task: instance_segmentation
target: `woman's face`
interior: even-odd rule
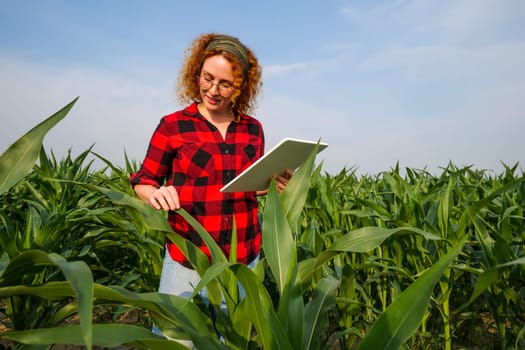
[[[205,59],[200,75],[198,79],[200,92],[200,98],[206,109],[211,113],[218,113],[229,112],[229,106],[231,102],[231,97],[233,93],[233,87],[234,77],[230,62],[220,55],[216,55]]]

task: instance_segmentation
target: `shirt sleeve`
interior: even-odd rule
[[[173,155],[173,149],[170,143],[170,137],[171,133],[169,129],[169,125],[163,117],[153,134],[150,141],[147,152],[140,169],[135,173],[130,174],[130,182],[133,187],[139,184],[146,184],[158,187],[162,186],[171,172],[171,167]]]

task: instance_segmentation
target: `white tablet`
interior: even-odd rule
[[[227,184],[221,188],[220,192],[250,192],[267,189],[270,179],[274,175],[283,173],[287,169],[295,170],[306,160],[318,142],[291,138],[285,138],[269,151]],[[328,146],[326,143],[319,143],[318,153]]]

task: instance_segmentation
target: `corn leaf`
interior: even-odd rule
[[[281,201],[276,189],[275,180],[272,180],[269,191],[265,209],[263,214],[262,237],[263,250],[269,266],[276,280],[279,292],[282,295],[286,285],[297,262],[296,249],[290,226],[283,209]]]
[[[302,164],[289,181],[282,195],[284,209],[287,217],[293,228],[296,224],[301,213],[307,198],[308,190],[310,186],[311,175],[319,145],[317,144],[303,164]]]
[[[321,347],[319,342],[321,338],[321,334],[329,327],[328,311],[331,311],[336,302],[335,293],[340,284],[340,281],[333,277],[329,276],[322,279],[314,290],[312,300],[306,305],[304,315],[304,323],[303,344],[302,349],[306,350],[311,349],[320,349]]]
[[[26,176],[33,167],[39,155],[43,140],[48,131],[66,116],[77,100],[78,97],[54,114],[33,128],[11,145],[0,157],[0,194],[4,193]]]
[[[241,264],[238,264],[231,267],[240,282],[245,290],[246,294],[245,302],[246,312],[246,319],[251,321],[256,329],[259,337],[264,349],[271,350],[275,349],[286,350],[292,350],[293,348],[283,326],[274,310],[271,298],[261,281],[259,281],[255,273],[246,266]]]
[[[319,255],[318,258],[317,266],[321,266],[327,261],[336,255],[342,252],[349,252],[366,253],[378,247],[389,237],[395,234],[417,234],[431,240],[440,240],[441,238],[423,230],[411,227],[405,227],[389,229],[388,228],[373,226],[367,226],[352,231],[340,237],[326,250]]]
[[[81,261],[74,261],[68,262],[60,255],[52,253],[49,257],[62,271],[66,278],[71,284],[72,288],[74,289],[78,304],[78,311],[80,319],[80,328],[83,341],[83,345],[86,345],[88,349],[92,348],[93,339],[92,328],[92,314],[93,306],[92,302],[93,294],[93,277],[89,268],[85,262]]]
[[[285,286],[284,290],[279,299],[278,312],[278,316],[286,331],[294,349],[298,349],[302,348],[302,344],[304,331],[305,314],[304,295],[302,280],[297,278],[298,276],[298,271],[296,267],[293,272],[291,279]]]
[[[183,345],[157,335],[142,327],[122,324],[99,324],[93,326],[93,330],[94,346],[113,347],[121,345],[132,346],[157,350],[169,349],[176,350],[181,350],[188,349]],[[24,344],[39,345],[55,344],[72,345],[84,345],[81,340],[81,336],[82,332],[80,326],[67,326],[65,327],[49,328],[9,332],[2,335],[5,338],[17,341]]]

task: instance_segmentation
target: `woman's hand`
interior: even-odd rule
[[[135,185],[135,191],[140,198],[147,203],[157,210],[161,209],[167,211],[172,210],[176,210],[180,208],[180,204],[178,194],[174,186],[162,186],[158,188],[154,186],[148,185]]]
[[[278,193],[282,193],[286,187],[289,181],[293,174],[293,171],[290,169],[286,169],[283,173],[279,175],[275,175],[274,177],[276,181],[276,187],[278,191]],[[262,196],[267,194],[269,189],[265,189],[267,190],[256,191],[256,196]]]
[[[275,176],[277,189],[279,193],[282,193],[286,187],[289,181],[293,175],[293,171],[290,169],[286,169],[282,174],[278,175]]]

